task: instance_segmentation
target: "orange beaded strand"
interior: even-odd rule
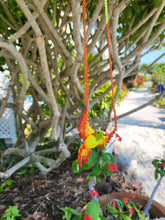
[[[87,55],[87,49],[86,34],[86,1],[84,0],[82,0],[83,17],[83,22],[84,38],[84,78],[85,88],[84,103],[85,106],[88,105],[89,88],[88,81],[88,70]]]
[[[117,128],[117,119],[115,107],[114,94],[113,80],[112,69],[111,54],[110,47],[110,43],[109,28],[109,24],[107,23],[106,25],[107,39],[108,48],[109,58],[110,73],[111,83],[112,97],[112,106],[114,113],[115,128]]]
[[[88,99],[89,93],[88,76],[88,69],[87,54],[87,50],[86,33],[86,0],[82,0],[82,6],[83,18],[83,22],[84,40],[84,80],[85,88],[84,101],[84,105],[87,106],[89,101]],[[112,67],[111,57],[110,42],[109,29],[108,18],[107,1],[105,0],[105,6],[106,24],[107,41],[108,47],[109,58],[110,74],[111,83],[112,97],[112,106],[114,113],[115,128],[113,134],[116,131],[117,127],[117,119],[115,107],[114,94],[113,80]]]

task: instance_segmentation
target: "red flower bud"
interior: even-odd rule
[[[85,214],[83,218],[85,219],[83,220],[91,220],[91,217],[87,214]]]

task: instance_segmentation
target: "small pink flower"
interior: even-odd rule
[[[116,132],[116,136],[121,143],[122,139]]]
[[[156,75],[154,73],[150,76],[154,77]]]
[[[123,201],[126,205],[128,202],[128,201],[124,196]]]
[[[118,170],[118,166],[116,165],[115,167],[113,163],[109,163],[108,167],[109,165],[109,170],[112,171],[116,172]]]
[[[98,192],[95,190],[90,190],[90,194],[93,198],[96,194],[96,196],[99,196]]]
[[[135,195],[133,194],[132,193],[132,198],[135,199]]]
[[[132,216],[134,212],[133,211],[132,207],[129,207],[129,210],[131,214]]]
[[[111,199],[113,208],[116,208],[116,204],[114,199],[113,198]]]
[[[85,219],[83,220],[91,220],[91,217],[87,214],[85,214],[83,218]]]
[[[114,171],[116,172],[118,170],[118,166],[117,164]]]
[[[161,162],[162,167],[165,167],[165,162]]]
[[[108,164],[110,171],[112,171],[114,170],[114,164],[113,163],[109,163],[109,166]]]

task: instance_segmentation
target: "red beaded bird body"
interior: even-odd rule
[[[99,131],[95,132],[89,124],[88,119],[88,112],[87,108],[88,102],[88,94],[89,90],[88,79],[88,74],[87,53],[86,32],[86,22],[85,18],[86,12],[86,1],[82,0],[83,18],[84,39],[84,82],[85,86],[84,103],[85,107],[81,117],[79,121],[78,128],[79,133],[80,137],[84,140],[80,147],[78,154],[78,163],[81,168],[83,161],[85,165],[91,153],[91,149],[96,147],[100,147],[104,146],[106,149],[106,143],[108,143],[116,131],[117,127],[117,121],[115,108],[114,103],[114,99],[113,78],[112,73],[111,56],[110,49],[109,30],[108,19],[106,19],[107,42],[108,46],[109,57],[110,73],[111,84],[112,94],[112,106],[114,113],[115,128],[108,134],[105,133],[105,134],[101,131]],[[107,5],[105,5],[105,8],[107,12]]]

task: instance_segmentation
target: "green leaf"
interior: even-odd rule
[[[96,167],[92,169],[92,174],[96,176],[98,176],[102,173],[102,169],[98,167]]]
[[[84,220],[81,214],[80,216],[76,216],[71,219],[73,220]]]
[[[9,206],[9,209],[13,215],[13,216],[17,217],[15,216],[20,216],[18,208],[15,206]]]
[[[92,149],[91,154],[87,162],[87,165],[90,167],[95,166],[93,165],[97,164],[99,156],[99,153],[93,150]]]
[[[84,215],[87,214],[91,217],[92,220],[96,220],[99,216],[100,211],[100,207],[98,203],[97,201],[96,203],[96,201],[92,199],[89,203],[85,211],[84,210]]]
[[[161,170],[159,170],[159,172],[161,176],[165,176],[165,171]]]
[[[141,212],[140,211],[138,212],[138,216],[141,220],[145,220],[146,219],[144,215],[139,213]]]
[[[108,219],[103,216],[99,216],[97,220],[106,220]]]
[[[154,6],[157,8],[159,8],[162,2],[162,0],[154,0]]]
[[[66,220],[70,220],[72,215],[71,210],[71,208],[69,207],[64,207],[66,208],[61,208],[61,210],[65,212],[65,216]]]
[[[26,167],[25,169],[24,167],[21,171],[17,172],[18,175],[22,175],[26,173],[27,171]]]
[[[93,175],[89,174],[89,176],[88,174],[86,178],[88,179],[92,179],[93,177]]]
[[[115,214],[118,213],[118,210],[112,207],[113,206],[108,206],[107,209],[107,211],[111,213],[111,214]]]
[[[144,215],[140,213],[140,211],[132,201],[132,204],[134,208],[138,214],[138,216],[141,218],[139,219],[145,220],[145,216]]]
[[[69,210],[65,212],[66,220],[70,220],[72,215],[70,211]]]
[[[153,164],[155,168],[159,168],[159,161],[160,160],[156,159],[152,161],[152,165]]]
[[[9,220],[13,220],[16,218],[14,217],[19,217],[20,216],[18,208],[15,206],[9,206],[9,207],[5,212],[5,213],[2,217],[1,219],[3,220],[4,219]]]
[[[75,174],[79,172],[79,171],[88,170],[91,168],[90,166],[82,164],[82,167],[79,167],[78,163],[78,159],[77,158],[74,162],[73,160],[72,167],[73,174],[74,172]]]
[[[14,183],[16,182],[11,179],[8,179],[7,181],[7,185],[10,186]]]
[[[156,169],[155,172],[155,179],[158,179],[158,173]]]
[[[134,2],[133,5],[133,10],[134,8],[135,12],[139,13],[137,12],[140,12],[141,8],[138,2]]]
[[[115,172],[113,171],[108,170],[104,172],[106,173],[106,174],[110,176]]]
[[[79,212],[78,214],[77,210],[71,208],[71,213],[75,215],[79,215]]]
[[[113,155],[109,153],[106,153],[110,158],[113,164],[114,163],[116,166],[116,161]]]
[[[63,211],[65,211],[66,208],[59,208]]]
[[[96,180],[99,182],[101,182],[101,178],[98,176],[96,176]]]
[[[73,160],[72,166],[72,170],[74,174],[75,172],[75,174],[79,172],[78,159],[74,161]]]
[[[100,159],[101,159],[101,161],[103,164],[105,166],[112,162],[110,157],[105,153],[102,153],[102,155]]]
[[[126,14],[127,19],[131,19],[132,15],[132,8],[128,7],[127,7],[125,12]]]
[[[0,193],[3,192],[4,188],[3,185],[0,185]]]
[[[124,220],[131,220],[131,218],[126,215],[122,214],[119,216]]]
[[[102,152],[102,156],[101,159],[104,165],[105,163],[108,164],[112,162],[112,163],[116,164],[116,163],[115,159],[113,155],[109,153],[106,153]]]

